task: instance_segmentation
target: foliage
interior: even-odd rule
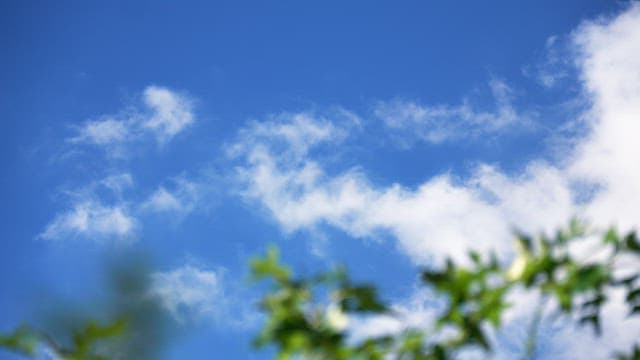
[[[367,285],[353,285],[342,268],[310,278],[293,278],[289,268],[280,263],[277,250],[272,246],[264,257],[254,259],[251,264],[254,280],[272,279],[274,286],[273,290],[263,298],[261,306],[270,316],[262,332],[256,338],[254,343],[258,348],[273,343],[279,347],[279,359],[286,359],[295,354],[300,354],[310,358],[327,359],[365,358],[380,359],[387,353],[392,339],[388,338],[371,339],[363,343],[351,346],[346,341],[346,334],[343,330],[346,325],[345,312],[372,313],[381,313],[387,310],[378,297],[375,288]],[[312,305],[311,301],[314,295],[327,297],[325,304]]]
[[[113,267],[110,272],[111,290],[106,299],[101,299],[104,305],[91,307],[90,316],[83,316],[79,306],[67,303],[60,309],[43,317],[41,326],[21,325],[9,334],[0,334],[0,347],[33,358],[49,358],[69,360],[136,359],[155,359],[166,340],[166,329],[164,325],[165,312],[154,299],[148,296],[148,270],[138,259],[125,258],[122,262]]]
[[[584,225],[574,219],[566,229],[559,231],[552,237],[541,235],[534,239],[521,233],[516,236],[517,256],[509,266],[502,265],[495,254],[482,255],[470,251],[468,265],[457,264],[449,258],[442,268],[421,270],[421,279],[424,284],[446,300],[446,306],[439,314],[434,328],[429,334],[420,329],[410,329],[397,336],[378,337],[355,342],[349,340],[348,319],[369,313],[394,315],[392,311],[378,298],[374,286],[352,284],[342,268],[309,278],[294,278],[291,269],[280,263],[277,251],[272,247],[265,256],[254,259],[252,268],[255,279],[270,279],[274,288],[263,298],[261,306],[268,316],[264,327],[256,339],[257,346],[275,345],[279,358],[344,359],[360,358],[367,359],[450,359],[464,349],[479,349],[486,352],[492,351],[487,330],[500,328],[504,311],[509,307],[508,294],[518,288],[537,290],[544,299],[553,299],[559,313],[578,317],[578,324],[591,326],[598,335],[601,331],[601,308],[607,302],[609,289],[624,288],[630,316],[640,314],[640,294],[639,273],[620,278],[614,276],[615,261],[622,256],[640,257],[640,243],[634,232],[621,236],[613,228],[602,234],[587,231]],[[601,259],[590,261],[572,256],[571,247],[590,238],[609,252]],[[533,356],[535,349],[535,333],[541,314],[537,314],[529,341],[525,346],[525,358]],[[640,348],[636,346],[629,354],[617,354],[618,359],[640,359]],[[438,337],[438,331],[445,328],[454,335]]]
[[[277,249],[273,247],[250,263],[254,282],[268,282],[271,286],[259,305],[267,315],[265,324],[255,339],[254,344],[257,348],[273,347],[279,359],[301,358],[314,359],[450,359],[468,349],[488,353],[493,350],[489,332],[500,328],[506,309],[510,306],[509,295],[522,288],[538,292],[545,303],[550,303],[558,314],[566,314],[568,319],[577,318],[578,325],[592,327],[597,335],[601,333],[601,308],[607,303],[611,290],[620,289],[624,294],[630,317],[640,313],[640,273],[629,273],[621,277],[616,271],[617,261],[624,256],[638,262],[640,255],[640,242],[634,232],[622,235],[613,228],[605,232],[588,231],[579,221],[572,221],[566,229],[557,232],[551,237],[542,235],[532,238],[524,234],[516,234],[517,256],[506,266],[494,253],[482,254],[470,251],[467,262],[459,263],[447,258],[444,266],[422,269],[420,279],[444,304],[432,327],[409,328],[398,334],[358,339],[350,336],[349,320],[361,316],[395,316],[393,309],[380,299],[375,286],[352,282],[343,266],[314,276],[300,277],[280,261]],[[162,316],[158,305],[147,296],[147,271],[139,268],[121,269],[113,273],[116,296],[108,301],[111,308],[107,317],[87,319],[61,331],[67,335],[61,338],[27,325],[21,326],[11,333],[0,336],[0,347],[32,357],[45,349],[59,358],[68,360],[95,359],[150,359],[155,357],[165,338],[159,320]],[[524,347],[523,358],[534,358],[536,334],[543,312],[539,305],[531,325],[530,337]],[[601,250],[595,259],[575,255],[571,248],[589,241]],[[629,352],[613,354],[618,360],[640,360],[640,344],[636,344]]]
[[[96,346],[97,343],[103,340],[123,335],[126,329],[126,321],[122,319],[105,325],[100,324],[94,321],[88,321],[84,327],[73,334],[73,341],[72,345],[68,347],[64,347],[58,344],[47,335],[32,328],[27,325],[20,326],[12,334],[6,335],[0,337],[0,346],[33,357],[37,355],[40,347],[45,347],[47,351],[51,351],[58,357],[69,360],[81,360],[85,359],[98,360],[107,359],[106,355],[95,354],[92,349]]]

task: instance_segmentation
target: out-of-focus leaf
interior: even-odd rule
[[[640,243],[638,240],[635,232],[631,232],[626,236],[624,240],[625,242],[625,246],[630,250],[635,253],[640,253]]]
[[[629,291],[629,292],[626,297],[626,301],[629,302],[635,302],[637,298],[638,299],[640,300],[640,287]]]
[[[599,316],[596,314],[592,314],[585,316],[581,317],[579,321],[580,325],[591,324],[593,328],[597,335],[601,335],[601,329]]]
[[[268,277],[273,277],[275,280],[283,282],[288,280],[290,276],[290,270],[286,267],[280,264],[279,259],[279,252],[277,248],[271,245],[268,249],[266,256],[253,259],[251,262],[252,274],[258,280]]]
[[[6,335],[0,335],[0,347],[16,352],[23,353],[30,356],[35,354],[36,349],[41,340],[38,334],[29,327],[24,325],[17,328],[13,333]]]

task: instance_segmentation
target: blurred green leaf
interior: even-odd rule
[[[30,356],[35,354],[36,349],[41,340],[39,335],[28,326],[26,325],[22,325],[14,330],[11,334],[5,335],[0,335],[0,347],[2,347],[15,352],[23,353]]]

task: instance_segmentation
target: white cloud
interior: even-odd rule
[[[151,294],[159,298],[163,306],[175,316],[178,320],[183,321],[187,318],[216,315],[221,315],[222,309],[226,307],[222,282],[222,270],[216,271],[202,269],[189,265],[185,265],[167,272],[159,272],[152,274],[152,285]]]
[[[565,36],[554,35],[547,38],[544,50],[544,57],[539,62],[523,67],[523,74],[536,80],[539,84],[548,89],[555,87],[562,81],[568,79],[572,75],[571,60],[573,57],[571,52],[573,48],[570,43],[572,38]]]
[[[183,216],[193,211],[198,207],[203,205],[202,203],[207,194],[208,190],[204,184],[191,180],[184,176],[179,176],[170,181],[170,187],[160,186],[142,203],[141,207],[143,210],[161,213],[166,212]]]
[[[183,323],[197,321],[212,321],[217,324],[229,327],[244,328],[253,324],[256,315],[240,304],[247,304],[236,300],[237,295],[225,280],[225,270],[221,268],[214,270],[187,263],[169,271],[152,273],[151,278],[151,286],[150,295],[157,298],[165,309],[171,313],[176,320]]]
[[[120,173],[118,174],[111,175],[103,179],[103,180],[99,183],[115,193],[120,194],[126,189],[133,186],[133,177],[128,173]]]
[[[127,204],[121,200],[123,191],[133,185],[133,177],[128,173],[119,173],[91,183],[85,187],[64,193],[70,198],[70,205],[67,209],[60,212],[53,218],[38,237],[47,240],[60,240],[80,238],[98,241],[108,240],[123,241],[133,240],[135,231],[138,227],[138,222],[131,213]]]
[[[602,335],[598,337],[594,336],[593,331],[590,327],[567,326],[567,319],[559,319],[555,321],[548,321],[549,335],[545,340],[549,347],[547,351],[549,355],[556,354],[565,359],[611,359],[614,352],[620,352],[629,353],[632,348],[632,344],[637,341],[640,335],[640,321],[635,317],[629,317],[628,307],[624,302],[624,295],[619,291],[608,293],[609,301],[601,310],[602,322]],[[578,319],[573,319],[574,324]],[[552,320],[551,315],[547,318]]]
[[[119,206],[106,206],[97,202],[88,200],[76,203],[68,210],[56,216],[46,227],[43,233],[39,235],[42,239],[49,240],[59,240],[70,238],[80,237],[97,240],[110,239],[121,240],[130,239],[136,226],[136,220],[130,216],[126,208]]]
[[[533,164],[525,174],[517,178],[509,178],[488,165],[480,167],[475,176],[461,183],[449,175],[442,175],[429,180],[415,189],[409,189],[397,184],[386,187],[375,187],[360,170],[352,169],[334,177],[328,176],[320,163],[307,157],[308,145],[296,145],[296,156],[282,156],[282,151],[274,151],[271,147],[272,138],[264,137],[246,144],[245,166],[240,167],[238,175],[243,184],[245,198],[259,201],[287,232],[315,228],[323,224],[335,226],[355,237],[374,237],[381,232],[393,235],[401,247],[415,262],[424,264],[434,260],[440,262],[445,254],[463,257],[470,246],[480,250],[495,249],[506,253],[510,248],[511,224],[531,224],[532,230],[551,229],[563,223],[572,215],[571,198],[564,179],[557,169],[545,164]],[[535,222],[530,221],[533,213],[538,215]]]
[[[160,145],[167,142],[194,122],[193,101],[185,95],[177,93],[165,87],[149,86],[142,92],[142,106],[124,111],[117,115],[106,115],[94,120],[87,121],[78,128],[78,134],[69,140],[73,143],[81,143],[90,144],[106,148],[111,156],[118,157],[126,156],[126,149],[125,145],[133,142],[140,141],[148,136],[153,137]]]
[[[253,122],[246,128],[240,130],[237,142],[227,146],[228,155],[232,157],[242,156],[254,150],[260,151],[260,146],[256,144],[268,143],[270,147],[281,152],[280,156],[285,156],[294,160],[307,154],[312,147],[325,143],[337,143],[345,138],[349,129],[360,124],[360,120],[358,116],[342,108],[338,108],[324,115],[319,116],[311,112],[291,113],[284,113],[270,117],[269,121],[259,122]]]
[[[182,211],[184,206],[178,198],[168,191],[163,187],[159,187],[150,197],[143,205],[143,207],[152,209],[155,211]]]
[[[142,122],[142,126],[149,129],[155,133],[157,139],[162,142],[167,141],[180,132],[186,127],[192,124],[194,120],[192,109],[192,102],[187,98],[177,94],[164,87],[150,86],[144,90],[144,101],[146,105],[151,111],[150,116]]]
[[[410,257],[420,263],[449,254],[462,256],[466,247],[499,248],[510,247],[510,230],[513,225],[528,231],[550,230],[565,223],[571,215],[580,214],[588,216],[596,225],[607,226],[613,221],[626,226],[637,225],[636,211],[640,194],[640,149],[635,137],[639,133],[640,93],[639,87],[640,67],[637,22],[638,5],[633,7],[610,24],[586,24],[575,34],[576,42],[583,47],[583,55],[578,61],[584,75],[586,95],[593,97],[593,107],[586,113],[591,120],[591,135],[577,141],[575,148],[556,165],[539,161],[530,163],[521,175],[506,175],[491,165],[480,165],[475,173],[466,180],[458,180],[447,174],[435,177],[412,189],[396,184],[387,187],[373,186],[360,169],[350,169],[335,176],[328,175],[319,160],[314,160],[311,151],[325,141],[345,138],[345,129],[325,119],[316,119],[307,114],[289,114],[278,123],[254,123],[242,131],[240,140],[234,147],[244,158],[244,164],[237,169],[246,198],[259,201],[286,231],[315,228],[323,223],[337,227],[356,237],[371,237],[382,231],[391,233]],[[581,197],[578,184],[594,182],[603,188],[589,201],[575,201]],[[503,116],[488,116],[501,124],[513,122],[515,111],[506,109]],[[420,122],[430,118],[429,110],[415,109],[418,114],[412,122]],[[500,85],[494,85],[496,98],[506,98],[505,89]]]
[[[586,136],[567,140],[573,145],[553,164],[537,160],[529,163],[521,174],[509,175],[490,165],[480,165],[471,177],[460,180],[447,173],[427,180],[415,188],[408,188],[401,185],[375,186],[360,169],[349,169],[334,176],[311,152],[326,139],[343,138],[339,127],[327,125],[325,119],[319,122],[329,133],[319,137],[292,141],[274,131],[259,130],[262,135],[243,145],[244,162],[237,171],[247,200],[259,202],[285,231],[312,230],[327,225],[340,229],[355,237],[372,238],[382,232],[392,235],[402,251],[417,263],[439,263],[446,254],[461,259],[469,248],[509,250],[511,246],[511,227],[516,226],[528,232],[551,230],[564,223],[573,215],[581,215],[600,228],[615,224],[625,231],[640,226],[640,143],[637,139],[640,133],[640,4],[632,3],[628,9],[614,18],[585,23],[572,34],[573,43],[578,49],[576,61],[584,90],[583,95],[590,105],[583,115],[588,130]],[[427,107],[405,102],[382,103],[377,110],[388,126],[413,132],[426,141],[438,143],[461,136],[459,129],[471,123],[472,134],[490,134],[518,120],[503,88],[497,87],[493,92],[504,107],[493,113],[478,112],[467,105]],[[614,302],[606,310],[605,337],[595,340],[590,332],[562,324],[551,328],[555,335],[546,341],[564,357],[607,358],[613,350],[627,350],[640,332],[637,319],[628,319],[620,302]],[[397,329],[400,325],[388,319],[376,327]],[[282,141],[296,149],[282,158]],[[286,125],[301,131],[310,125],[301,126],[288,119]],[[254,131],[259,125],[254,124],[245,130],[245,135]],[[450,122],[440,123],[437,119],[446,119]]]
[[[396,99],[388,102],[379,102],[374,109],[375,116],[382,119],[388,129],[402,142],[409,144],[416,140],[420,140],[435,144],[464,139],[472,139],[480,136],[493,135],[501,133],[516,126],[523,127],[531,126],[530,115],[517,113],[512,103],[513,99],[513,90],[503,81],[494,79],[488,84],[497,107],[492,111],[485,111],[474,108],[466,98],[461,105],[454,106],[448,105],[422,105],[416,102]]]
[[[106,118],[99,120],[95,120],[86,122],[83,127],[79,129],[79,135],[73,141],[93,143],[97,145],[105,145],[113,143],[125,142],[130,135],[130,131],[125,121],[112,119],[113,118]]]
[[[587,208],[587,212],[592,220],[602,223],[615,223],[626,229],[639,224],[640,176],[640,142],[637,137],[640,132],[640,4],[634,2],[628,10],[612,20],[603,20],[585,23],[573,34],[575,43],[579,46],[582,55],[576,60],[582,71],[582,78],[586,95],[591,101],[592,107],[588,114],[588,125],[590,132],[578,145],[576,151],[568,161],[568,175],[573,178],[595,184],[601,187]]]
[[[102,179],[92,181],[86,186],[63,191],[63,195],[68,198],[69,206],[58,213],[38,237],[45,239],[79,238],[99,241],[108,240],[126,241],[135,239],[135,235],[142,226],[141,220],[151,213],[170,214],[172,220],[179,220],[196,210],[205,212],[215,204],[215,177],[204,170],[198,177],[193,178],[183,175],[170,178],[144,199],[140,197],[139,191],[131,191],[135,181],[130,173],[115,173]]]

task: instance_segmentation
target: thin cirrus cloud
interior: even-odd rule
[[[171,270],[152,273],[149,295],[154,298],[173,316],[175,320],[183,324],[201,321],[210,322],[227,327],[240,328],[245,328],[253,324],[257,315],[242,302],[236,301],[239,296],[225,277],[225,268],[212,269],[188,262]]]
[[[409,146],[416,141],[422,141],[433,144],[440,144],[448,142],[477,138],[481,136],[496,135],[518,127],[523,128],[532,126],[531,114],[517,112],[513,104],[513,90],[502,80],[494,79],[489,82],[489,87],[495,103],[495,108],[491,111],[481,110],[471,105],[467,99],[463,100],[461,104],[453,106],[448,104],[432,105],[426,105],[413,101],[398,99],[378,102],[374,109],[374,114],[377,118],[381,119],[386,127],[402,145]]]
[[[121,241],[134,239],[136,231],[141,227],[137,214],[141,208],[151,208],[162,211],[174,210],[184,214],[192,209],[197,200],[197,195],[194,183],[185,180],[176,182],[176,192],[174,195],[162,187],[147,202],[125,201],[123,191],[133,186],[133,178],[127,171],[95,181],[77,191],[69,192],[71,201],[70,206],[56,215],[38,238],[50,240],[66,238],[81,238],[99,240],[107,239]],[[114,115],[103,116],[96,120],[87,121],[77,128],[78,134],[69,140],[73,145],[88,144],[102,148],[112,157],[127,157],[129,146],[150,137],[162,146],[194,122],[193,101],[188,97],[164,87],[156,86],[147,86],[142,93],[140,106]]]
[[[222,270],[217,271],[198,268],[189,264],[164,272],[158,272],[151,274],[151,286],[150,295],[157,298],[165,309],[171,313],[178,321],[185,321],[189,318],[214,315],[219,315],[223,304],[226,300],[222,283]]]
[[[127,202],[123,201],[124,192],[133,186],[133,177],[128,173],[117,173],[93,182],[81,189],[67,192],[70,202],[69,206],[64,210],[58,213],[46,226],[42,233],[37,236],[44,240],[83,239],[92,239],[96,241],[114,240],[121,241],[133,240],[136,229],[139,227],[139,222],[133,214]]]
[[[159,144],[164,144],[170,140],[193,123],[195,119],[193,112],[193,101],[185,95],[180,94],[165,87],[157,86],[149,86],[141,93],[141,105],[115,115],[104,115],[95,120],[87,121],[79,127],[77,135],[69,140],[73,143],[80,144],[89,144],[106,148],[112,156],[125,156],[125,150],[124,145],[151,137]]]
[[[314,123],[331,133],[342,134],[346,131],[338,122],[306,116],[307,122],[301,127],[292,114],[259,125],[251,124],[242,131],[235,148],[243,150],[235,154],[239,161],[237,177],[245,199],[262,205],[285,232],[305,230],[313,231],[323,226],[335,227],[357,238],[377,237],[382,231],[398,242],[400,249],[417,264],[438,264],[447,256],[464,259],[469,248],[507,252],[511,249],[511,230],[514,225],[527,232],[550,231],[564,224],[572,215],[579,215],[601,228],[616,225],[623,231],[637,229],[640,224],[637,210],[640,206],[640,143],[636,140],[640,131],[640,4],[635,3],[614,17],[584,23],[571,34],[571,45],[576,47],[575,58],[583,97],[589,105],[584,111],[581,122],[586,134],[568,140],[573,146],[554,162],[535,160],[523,165],[524,171],[517,175],[506,174],[490,164],[480,164],[470,177],[460,180],[446,173],[426,180],[414,189],[396,183],[388,186],[375,186],[360,168],[352,168],[333,175],[315,155],[314,151],[335,145],[334,136],[310,131]],[[476,118],[477,112],[461,106],[432,108],[402,103],[381,105],[378,115],[390,125],[414,131],[421,139],[437,143],[460,138],[463,125],[471,122],[477,133],[498,131],[506,125],[518,122],[517,112],[497,97],[499,111]],[[589,333],[571,331],[563,324],[550,324],[550,331],[557,335],[547,339],[549,346],[576,357],[605,358],[615,350],[626,351],[640,330],[639,321],[627,318],[619,295],[609,294],[614,301],[608,306],[609,320],[604,326],[604,336],[595,340]],[[278,128],[288,127],[290,135],[285,136]],[[288,144],[292,150],[283,153],[282,144]]]
[[[573,49],[571,42],[571,37],[567,36],[562,36],[555,35],[548,37],[545,46],[544,58],[533,65],[525,65],[522,70],[523,75],[533,78],[541,85],[548,89],[555,87],[570,76],[571,52]]]
[[[204,184],[191,179],[183,175],[172,179],[167,186],[160,185],[140,206],[142,210],[150,212],[161,213],[171,213],[184,216],[193,211],[201,204],[207,188]]]
[[[142,227],[142,218],[149,213],[170,214],[175,216],[179,219],[198,209],[206,209],[210,204],[204,204],[204,200],[211,200],[211,192],[209,184],[204,184],[201,180],[191,179],[184,175],[178,176],[169,180],[166,185],[161,185],[145,199],[141,200],[130,191],[134,186],[134,181],[132,175],[128,173],[117,173],[93,182],[81,189],[67,192],[70,202],[69,206],[54,217],[38,237],[47,240],[70,239],[82,239],[94,241],[106,241],[125,242],[133,240]]]
[[[124,191],[134,186],[134,181],[131,173],[121,173],[110,175],[99,181],[98,184],[113,192],[113,193],[119,197],[121,197]]]
[[[46,240],[57,240],[71,238],[91,238],[96,240],[111,239],[115,239],[122,240],[131,238],[137,223],[136,219],[132,217],[125,206],[119,205],[109,206],[94,200],[86,200],[77,202],[69,209],[57,215],[46,227],[39,237]]]
[[[332,108],[325,114],[316,114],[312,112],[284,113],[269,116],[269,120],[261,122],[253,121],[248,127],[240,129],[237,141],[227,144],[226,148],[228,157],[237,158],[253,151],[257,157],[263,149],[262,144],[268,143],[269,148],[279,151],[282,155],[292,160],[305,156],[311,148],[323,143],[337,143],[346,138],[349,129],[360,126],[361,119],[354,113],[342,108]]]

